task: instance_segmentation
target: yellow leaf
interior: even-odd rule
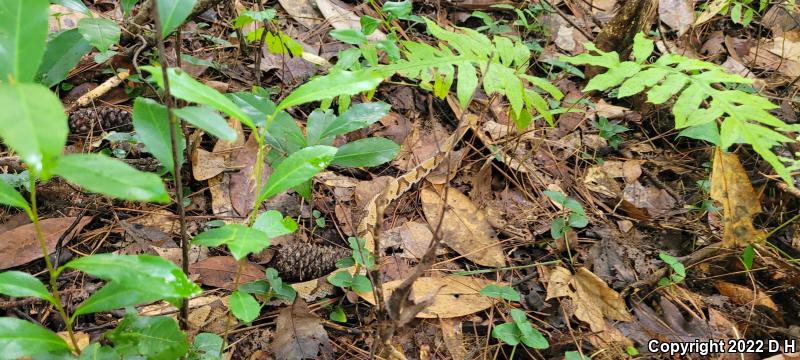
[[[743,247],[749,244],[764,241],[764,233],[755,229],[752,223],[752,217],[761,211],[760,204],[747,175],[737,156],[731,153],[726,153],[716,147],[711,177],[711,198],[721,203],[723,208],[723,228],[724,226],[722,245],[726,247]]]
[[[555,267],[551,272],[547,289],[547,299],[559,297],[569,297],[573,302],[575,317],[589,324],[592,331],[597,332],[606,330],[605,319],[624,321],[630,321],[632,317],[626,308],[626,304],[619,294],[608,286],[603,280],[585,268],[579,268],[574,276],[568,269],[561,267]]]

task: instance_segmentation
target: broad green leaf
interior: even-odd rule
[[[510,312],[520,333],[520,340],[528,347],[536,349],[545,349],[549,347],[549,343],[547,341],[538,330],[533,328],[531,324],[527,319],[527,317],[524,312],[518,309],[512,309]]]
[[[366,247],[365,243],[366,243],[365,239],[356,237],[348,237],[348,243],[349,247],[354,251],[352,257],[356,263],[361,265],[367,269],[372,269],[375,265],[375,259],[370,252]]]
[[[88,8],[83,3],[81,0],[51,0],[50,2],[53,4],[57,4],[65,7],[72,10],[85,14],[89,14],[90,12]]]
[[[564,353],[565,357],[565,360],[588,360],[588,359],[576,351],[568,351]]]
[[[221,140],[232,142],[236,141],[237,135],[235,130],[229,126],[226,120],[216,112],[205,107],[199,106],[190,106],[175,110],[174,111],[175,114],[187,122],[198,128],[203,130]]]
[[[644,33],[640,32],[635,35],[634,39],[633,48],[633,56],[637,63],[641,64],[645,62],[652,53],[654,49],[654,42],[651,40],[645,37]]]
[[[617,67],[620,63],[618,52],[599,52],[599,55],[593,55],[586,53],[580,54],[576,56],[568,57],[563,55],[558,59],[560,60],[573,65],[588,65],[599,66],[607,68],[612,68]],[[592,43],[583,43],[584,47],[588,50],[597,50]]]
[[[495,326],[492,330],[492,337],[500,340],[511,346],[515,346],[519,344],[519,339],[521,336],[520,332],[515,323],[505,323]]]
[[[126,15],[129,14],[138,1],[139,0],[121,0],[124,14],[122,15]]]
[[[340,305],[337,304],[334,309],[330,314],[329,317],[330,320],[341,323],[346,323],[347,321],[347,317],[343,309]]]
[[[352,282],[351,286],[352,290],[358,293],[368,293],[372,291],[372,286],[371,282],[367,276],[361,275],[356,275],[352,277]]]
[[[296,231],[298,226],[294,219],[290,217],[284,217],[278,210],[269,210],[259,215],[256,219],[253,225],[253,228],[266,234],[270,239],[292,233]]]
[[[630,61],[626,61],[619,64],[619,65],[609,69],[606,73],[600,74],[591,79],[587,84],[583,91],[584,92],[588,92],[594,90],[604,91],[621,84],[624,80],[640,71],[640,65]]]
[[[269,155],[270,163],[275,164],[276,156],[282,159],[295,152],[307,146],[306,139],[296,121],[284,112],[280,112],[269,125],[264,135],[266,143],[270,145],[276,151],[271,151]]]
[[[6,317],[0,317],[0,348],[3,358],[10,359],[17,359],[30,356],[52,352],[69,352],[69,347],[65,341],[53,332],[41,326],[21,319]]]
[[[354,71],[337,70],[333,70],[327,75],[315,78],[298,87],[278,104],[278,109],[283,110],[290,107],[314,101],[333,98],[343,95],[355,95],[365,91],[369,91],[375,89],[383,80],[383,75],[378,71],[371,69],[365,69]]]
[[[265,44],[267,47],[269,52],[273,54],[289,54],[292,56],[297,57],[301,56],[304,50],[302,45],[281,31],[276,35],[268,31],[265,39]]]
[[[224,95],[228,98],[235,104],[254,121],[255,125],[259,126],[263,126],[268,118],[275,110],[276,106],[269,98],[260,96],[249,92],[237,92],[235,93],[229,93]],[[280,113],[276,118],[280,117]]]
[[[623,82],[619,88],[617,97],[620,98],[637,94],[641,92],[646,88],[649,88],[655,85],[665,77],[668,73],[667,69],[656,67],[651,67],[634,75]]]
[[[321,137],[326,129],[330,128],[331,124],[337,119],[332,110],[326,110],[316,109],[307,117],[307,143],[311,145],[316,145],[320,144],[325,145],[332,145],[333,140],[332,136]]]
[[[195,236],[192,242],[197,245],[212,246],[226,245],[235,259],[240,260],[247,256],[248,254],[258,252],[266,248],[270,245],[270,238],[262,231],[239,224],[230,224],[222,227],[209,230]]]
[[[4,181],[0,179],[0,204],[7,205],[23,209],[30,212],[30,208],[28,203],[16,189]]]
[[[161,23],[162,30],[161,37],[165,38],[183,23],[191,13],[196,2],[196,0],[157,0],[158,13]]]
[[[261,305],[249,294],[235,290],[229,297],[229,307],[234,316],[241,321],[245,323],[249,323],[256,319],[260,313]]]
[[[267,268],[265,272],[266,277],[272,290],[272,295],[276,297],[281,298],[293,302],[297,296],[296,292],[292,286],[283,282],[278,273],[274,268]]]
[[[354,45],[358,45],[367,44],[368,40],[366,35],[360,31],[353,29],[347,28],[342,29],[335,29],[330,32],[331,37],[345,43]]]
[[[47,87],[37,84],[0,84],[0,113],[0,136],[5,145],[13,149],[28,166],[30,170],[44,180],[48,179],[56,158],[60,155],[66,142],[68,131],[67,118],[60,100]]]
[[[380,137],[369,137],[345,144],[339,148],[331,164],[348,167],[368,167],[377,166],[391,161],[398,154],[400,147],[394,141]]]
[[[189,346],[186,334],[180,330],[175,319],[165,316],[147,317],[129,313],[120,323],[117,328],[106,333],[105,337],[113,343],[116,351],[126,359],[135,355],[142,355],[149,359],[178,359],[182,357],[188,352]]]
[[[686,75],[678,73],[674,73],[666,77],[666,78],[662,83],[653,87],[647,92],[648,100],[650,102],[657,105],[662,104],[668,100],[674,95],[681,91],[688,82],[690,80]]]
[[[720,132],[717,125],[718,124],[714,121],[703,123],[703,124],[692,126],[682,130],[679,134],[679,136],[689,137],[690,138],[707,141],[715,145],[719,146],[721,143]]]
[[[321,145],[317,145],[304,148],[292,154],[277,166],[267,181],[265,186],[259,194],[259,200],[267,199],[304,182],[310,179],[320,171],[328,166],[335,156],[337,149],[333,147]]]
[[[494,284],[489,284],[479,291],[481,295],[497,299],[507,299],[505,300],[520,302],[520,295],[516,290],[511,287],[507,286],[501,286]]]
[[[173,68],[169,68],[167,71],[170,83],[170,89],[172,96],[191,102],[209,106],[237,119],[252,129],[255,129],[255,124],[248,114],[226,97],[214,89],[193,79],[189,74],[179,69]],[[163,81],[161,68],[156,66],[143,66],[139,68],[150,73],[159,86],[163,88]]]
[[[563,238],[566,233],[571,229],[567,226],[565,220],[560,217],[553,220],[551,224],[550,231],[552,239],[559,239]]]
[[[327,277],[328,282],[335,286],[342,288],[348,288],[352,285],[353,279],[352,275],[346,271],[339,271]]]
[[[142,97],[137,97],[134,102],[133,113],[133,125],[139,139],[146,147],[146,151],[152,154],[166,167],[169,172],[174,174],[170,129],[171,125],[167,108],[153,100]],[[178,141],[180,142],[179,149],[184,148],[184,141],[181,131]],[[183,151],[179,151],[179,164],[182,164]]]
[[[403,1],[385,1],[382,7],[382,11],[388,13],[396,18],[400,18],[411,14],[412,8],[412,1],[408,0]]]
[[[95,313],[124,308],[137,305],[150,303],[166,297],[158,293],[148,291],[147,287],[136,285],[136,284],[125,286],[113,281],[94,293],[75,310],[73,316],[77,316],[85,314]]]
[[[119,355],[115,352],[113,348],[107,346],[103,346],[99,343],[96,342],[91,344],[87,347],[82,350],[81,354],[78,358],[78,360],[119,360]]]
[[[35,277],[27,273],[18,271],[7,271],[0,274],[0,293],[12,297],[34,297],[46,300],[56,305],[56,300],[49,292],[42,282]]]
[[[673,105],[672,110],[675,120],[675,128],[679,129],[684,127],[688,117],[692,112],[696,111],[701,104],[709,95],[706,91],[705,87],[697,83],[693,83],[686,88],[680,95]]]
[[[64,265],[63,268],[77,269],[96,277],[108,281],[115,282],[120,286],[131,288],[138,287],[154,293],[160,294],[162,298],[171,299],[194,296],[200,294],[200,288],[189,280],[177,265],[163,258],[157,256],[143,255],[134,256],[130,255],[100,254],[78,258]]]
[[[223,339],[218,335],[211,333],[201,333],[196,335],[193,342],[188,356],[188,360],[221,360],[222,356],[221,351],[223,343]]]
[[[48,8],[49,4],[47,0],[2,0],[0,4],[0,60],[0,82],[7,84],[12,77],[18,83],[29,82],[33,80],[40,65],[45,48],[48,29]],[[3,105],[2,109],[9,109]]]
[[[365,15],[360,17],[361,32],[365,35],[371,35],[380,25],[380,20],[370,16]]]
[[[90,44],[100,51],[103,52],[107,50],[113,45],[119,42],[121,31],[119,27],[114,21],[102,18],[94,17],[88,17],[80,20],[78,24],[78,30]]]
[[[345,134],[360,129],[365,128],[386,116],[390,110],[390,105],[382,102],[372,102],[370,103],[362,103],[353,105],[346,111],[338,117],[323,130],[319,136],[320,140],[330,137]]]
[[[89,53],[92,47],[89,43],[80,33],[77,29],[72,29],[59,33],[53,40],[48,41],[42,62],[38,69],[37,76],[37,81],[48,87],[50,87],[66,79],[68,74],[78,63],[83,56]]]
[[[457,97],[462,108],[466,109],[478,85],[478,79],[474,65],[468,60],[458,64],[458,71],[457,75],[458,79],[456,86],[456,91]]]
[[[166,203],[170,200],[163,183],[157,174],[142,172],[120,161],[98,154],[72,154],[60,158],[52,172],[88,191],[99,193],[123,200],[159,202]]]

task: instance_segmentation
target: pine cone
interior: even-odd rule
[[[87,134],[90,130],[96,133],[104,131],[128,131],[132,130],[132,119],[130,111],[108,106],[102,106],[93,108],[84,108],[78,109],[72,112],[69,117],[69,125],[71,133],[76,134]]]
[[[281,276],[284,281],[292,282],[316,279],[327,275],[336,269],[335,263],[340,259],[349,256],[351,253],[349,249],[304,243],[296,243],[276,247],[275,257],[269,262],[269,266],[275,268]]]

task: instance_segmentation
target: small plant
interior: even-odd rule
[[[497,35],[505,33],[511,32],[511,29],[508,25],[506,20],[500,19],[495,19],[490,15],[482,11],[475,10],[471,13],[470,17],[480,18],[484,25],[479,27],[475,28],[475,30],[481,32],[485,32],[491,35]]]
[[[666,264],[670,266],[670,277],[662,277],[658,282],[659,285],[665,287],[680,283],[685,279],[686,273],[684,265],[676,258],[667,254],[662,252],[658,255]]]
[[[554,12],[548,3],[540,2],[539,3],[529,4],[527,8],[518,8],[509,4],[501,4],[493,5],[490,7],[500,9],[513,10],[518,18],[514,21],[513,25],[518,27],[524,30],[524,36],[526,37],[532,34],[542,37],[547,37],[549,33],[548,26],[540,19],[544,19],[546,15]]]
[[[787,183],[792,184],[790,171],[771,150],[773,146],[794,142],[787,134],[800,130],[800,126],[787,124],[768,112],[779,107],[765,98],[739,90],[725,88],[739,84],[751,84],[752,80],[728,73],[718,65],[674,54],[663,54],[654,63],[646,64],[654,50],[654,42],[640,33],[634,38],[633,53],[634,61],[623,61],[616,52],[605,52],[598,49],[590,42],[583,45],[590,52],[570,57],[561,56],[561,60],[577,65],[589,65],[607,68],[608,72],[593,77],[584,88],[585,92],[596,90],[603,91],[615,89],[619,98],[646,92],[648,101],[659,106],[676,96],[672,109],[675,120],[675,128],[681,130],[680,135],[710,142],[726,150],[736,143],[749,144]]]
[[[326,220],[324,216],[317,210],[316,209],[312,211],[312,217],[314,218],[315,228],[325,229],[326,225]]]
[[[609,146],[615,149],[623,142],[622,138],[618,135],[624,132],[629,130],[629,129],[621,125],[616,121],[610,121],[604,117],[599,117],[596,127],[599,131],[601,137],[607,140]]]
[[[566,218],[562,217],[556,218],[551,225],[551,236],[555,239],[563,238],[568,232],[573,230],[573,228],[584,228],[588,223],[588,219],[582,206],[579,202],[559,192],[551,191],[544,191],[544,193],[548,198],[570,210],[568,215]]]
[[[730,18],[733,23],[748,27],[752,21],[755,14],[761,14],[769,3],[767,0],[759,0],[758,9],[754,9],[754,0],[717,0],[708,3],[705,12],[711,15],[720,14],[724,15],[729,13]]]
[[[513,347],[512,352],[508,359],[512,359],[517,346],[521,343],[528,347],[536,349],[545,349],[549,347],[549,343],[538,330],[534,328],[523,311],[513,308],[510,312],[513,322],[508,322],[495,326],[492,330],[492,337],[502,341]]]
[[[336,265],[339,268],[348,268],[356,265],[355,275],[345,271],[338,271],[328,277],[328,282],[335,286],[339,287],[346,290],[351,290],[357,293],[372,292],[372,286],[368,277],[360,274],[360,269],[369,270],[375,267],[375,257],[365,248],[365,240],[357,237],[349,237],[348,242],[350,247],[353,251],[353,255],[339,260]]]
[[[481,295],[496,299],[506,299],[504,300],[519,302],[521,298],[519,293],[511,287],[507,286],[499,286],[495,284],[489,284],[479,291]]]
[[[744,248],[740,257],[741,260],[746,270],[749,271],[752,269],[755,253],[755,252],[754,248],[752,244],[750,244]]]

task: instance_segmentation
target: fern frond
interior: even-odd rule
[[[763,97],[738,90],[725,88],[743,84],[751,84],[752,80],[726,72],[723,68],[715,64],[674,54],[664,54],[651,64],[644,64],[654,50],[653,42],[640,33],[634,38],[633,53],[635,61],[622,61],[616,52],[603,52],[590,43],[583,45],[591,52],[570,57],[562,56],[561,60],[574,65],[589,65],[608,68],[606,72],[591,79],[583,91],[604,91],[616,88],[618,97],[626,97],[646,91],[648,102],[659,105],[677,96],[672,108],[676,129],[682,129],[681,135],[708,141],[726,150],[732,145],[738,143],[751,145],[756,152],[770,164],[787,183],[791,183],[790,171],[771,150],[772,146],[795,141],[783,133],[799,130],[796,125],[788,125],[768,111],[779,107]]]

